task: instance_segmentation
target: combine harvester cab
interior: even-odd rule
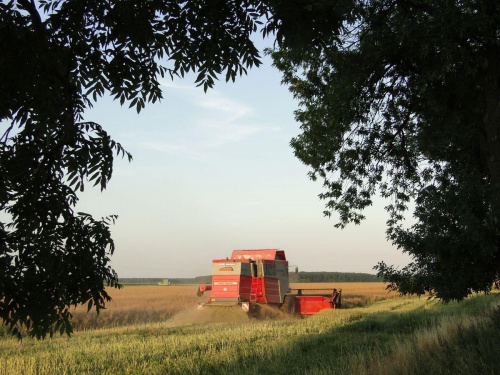
[[[211,292],[207,303],[199,303],[199,308],[229,306],[239,306],[251,315],[259,316],[262,306],[272,306],[290,314],[305,315],[312,315],[322,310],[339,308],[341,301],[341,292],[334,289],[332,293],[323,295],[302,294],[309,293],[314,289],[303,288],[292,294],[289,285],[288,263],[284,250],[270,249],[262,249],[260,250],[234,250],[230,258],[212,261],[212,284],[200,286],[198,292],[200,298],[206,290]]]

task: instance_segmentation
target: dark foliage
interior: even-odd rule
[[[496,1],[375,0],[371,1],[339,1],[338,12],[343,21],[325,45],[317,45],[306,54],[298,55],[292,48],[282,48],[274,53],[275,64],[284,74],[284,81],[302,104],[295,117],[302,125],[302,133],[292,141],[296,156],[311,168],[310,177],[323,179],[325,192],[319,196],[327,202],[325,214],[339,213],[338,227],[361,222],[364,208],[371,205],[376,194],[389,199],[388,239],[413,257],[413,262],[400,271],[381,262],[376,269],[401,293],[430,293],[445,300],[461,299],[474,292],[489,291],[500,275],[500,3]],[[403,225],[404,214],[414,204],[416,223],[409,228]]]

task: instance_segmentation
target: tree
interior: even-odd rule
[[[267,9],[259,2],[215,1],[79,1],[20,0],[1,3],[0,8],[0,119],[7,128],[0,141],[0,209],[7,214],[8,223],[0,223],[0,317],[14,334],[20,334],[19,327],[25,326],[29,335],[40,338],[55,331],[71,333],[70,306],[85,303],[99,311],[110,298],[103,285],[119,287],[117,275],[108,263],[115,247],[108,226],[117,216],[95,220],[88,213],[74,213],[78,190],[83,191],[86,181],[105,189],[111,176],[114,156],[132,157],[104,131],[99,124],[84,120],[84,110],[106,93],[140,111],[148,101],[155,102],[162,96],[158,80],[160,76],[182,76],[189,71],[198,71],[197,84],[207,89],[222,72],[231,80],[251,66],[260,64],[258,52],[249,38]]]
[[[77,191],[82,190],[87,181],[104,189],[111,177],[114,153],[132,159],[119,143],[114,142],[100,125],[84,120],[84,110],[106,92],[140,111],[147,101],[155,102],[162,97],[157,77],[181,75],[190,70],[199,72],[197,83],[207,88],[212,86],[217,75],[225,70],[227,79],[233,79],[251,66],[260,64],[258,52],[248,38],[256,28],[257,15],[265,11],[257,1],[255,15],[251,3],[227,2],[198,2],[156,1],[140,2],[40,1],[38,5],[33,0],[18,0],[0,4],[0,118],[7,128],[0,141],[0,207],[7,215],[9,223],[0,223],[0,318],[17,334],[23,324],[31,336],[42,337],[57,330],[70,334],[71,330],[69,306],[85,303],[99,311],[109,299],[103,285],[119,286],[117,276],[108,264],[114,249],[108,226],[116,216],[95,220],[88,214],[72,212],[77,200]],[[161,58],[169,59],[167,68],[159,64]]]
[[[388,199],[388,239],[412,257],[412,263],[400,270],[381,262],[376,267],[380,275],[390,282],[390,287],[404,293],[429,293],[446,301],[463,298],[474,292],[488,292],[500,275],[500,2],[486,0],[448,1],[414,0],[379,0],[357,1],[338,1],[337,14],[344,21],[331,33],[328,41],[311,49],[306,55],[299,55],[291,48],[279,48],[273,55],[276,66],[283,71],[284,80],[301,103],[295,117],[301,123],[302,133],[291,141],[295,155],[311,168],[310,177],[323,179],[325,191],[319,196],[326,201],[325,215],[339,214],[338,227],[363,221],[363,209],[372,204],[375,194]],[[413,204],[416,224],[404,227],[404,215]]]
[[[189,71],[197,73],[196,84],[207,91],[221,75],[227,80],[234,80],[249,68],[261,65],[259,53],[249,37],[260,28],[264,36],[275,34],[277,44],[300,50],[320,41],[328,30],[328,11],[335,9],[325,1],[320,1],[323,5],[311,8],[307,0],[150,0],[146,1],[126,0],[97,1],[73,0],[14,0],[0,2],[0,123],[5,129],[0,138],[0,239],[0,318],[18,337],[23,326],[29,335],[42,338],[57,331],[71,333],[71,305],[86,304],[98,312],[110,298],[103,286],[119,287],[117,273],[108,265],[115,246],[108,230],[116,215],[96,221],[90,214],[74,212],[78,191],[83,191],[85,184],[92,183],[105,189],[112,175],[113,158],[117,156],[132,158],[119,143],[113,141],[101,125],[85,119],[85,110],[106,93],[140,112],[147,102],[156,102],[162,98],[159,77],[182,77]]]

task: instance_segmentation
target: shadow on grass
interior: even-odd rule
[[[465,301],[459,304],[438,305],[433,309],[422,309],[406,312],[397,311],[372,313],[360,316],[358,320],[337,328],[332,328],[319,334],[308,334],[292,337],[278,351],[270,352],[268,356],[258,357],[250,351],[238,353],[234,359],[209,365],[199,371],[203,374],[228,374],[232,373],[249,374],[370,374],[382,363],[382,368],[378,373],[384,373],[384,362],[397,361],[392,357],[398,343],[415,341],[414,332],[435,329],[440,318],[465,314],[473,315],[477,313],[485,314],[486,306],[491,306],[492,296],[483,296],[484,303],[476,301]],[[397,364],[389,367],[389,373],[430,374],[434,373],[447,374],[468,374],[475,373],[496,374],[500,373],[499,349],[500,345],[500,331],[488,328],[494,324],[492,320],[490,326],[472,326],[459,331],[458,336],[451,342],[442,342],[434,352],[423,351],[419,352],[418,343],[407,347],[415,352],[409,363],[403,364],[404,370]]]

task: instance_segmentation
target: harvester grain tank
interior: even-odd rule
[[[245,311],[253,315],[259,315],[262,306],[273,306],[291,314],[306,315],[312,315],[325,309],[335,309],[341,307],[341,290],[333,289],[329,294],[313,294],[319,289],[312,289],[304,288],[291,290],[289,283],[288,262],[284,251],[276,249],[262,249],[258,250],[234,250],[230,258],[212,261],[212,284],[200,285],[197,296],[202,296],[204,292],[211,291],[207,302],[199,304],[199,308],[210,307],[239,306]]]

